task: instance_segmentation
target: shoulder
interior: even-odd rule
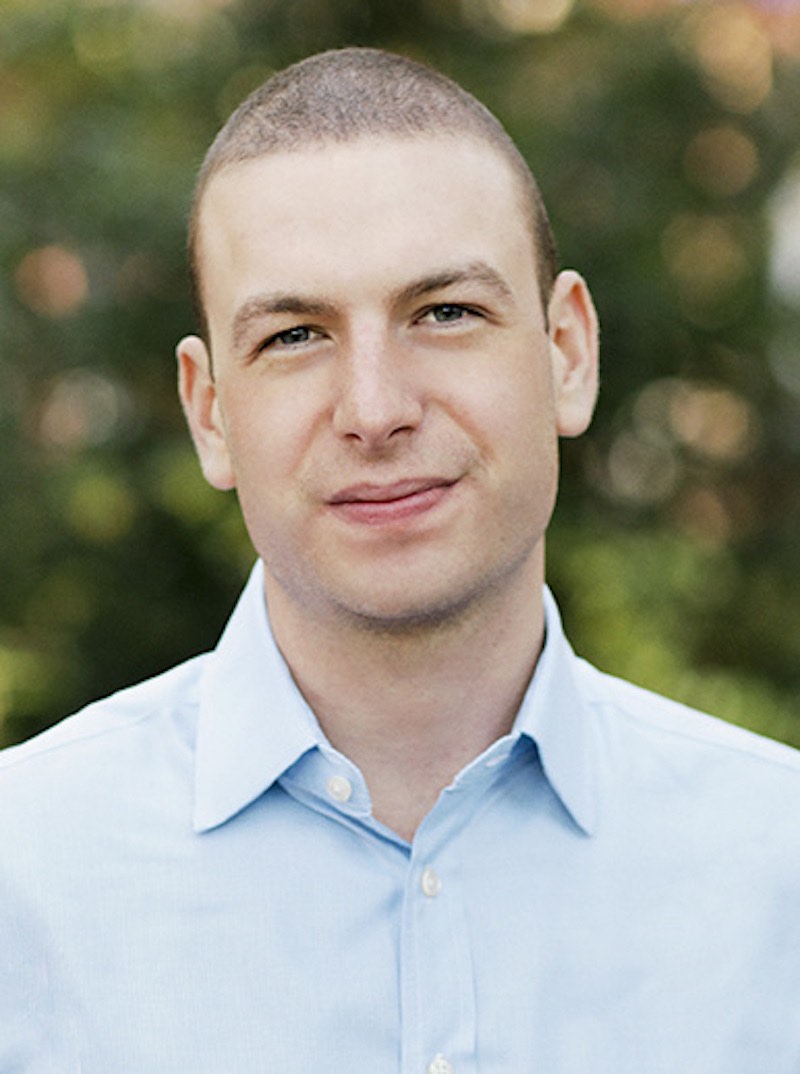
[[[603,673],[580,660],[577,671],[591,729],[600,800],[607,819],[613,819],[628,836],[635,832],[644,853],[670,854],[678,844],[684,859],[708,869],[712,861],[738,863],[749,875],[748,883],[789,884],[795,894],[800,880],[800,831],[795,820],[800,809],[800,751]]]
[[[600,722],[612,726],[625,741],[652,745],[669,757],[673,752],[689,761],[693,758],[725,760],[731,765],[740,764],[752,769],[774,774],[785,773],[788,782],[795,781],[800,793],[800,751],[747,730],[626,681],[612,676],[579,659],[578,670],[584,696]]]
[[[196,706],[198,684],[206,656],[194,658],[159,675],[95,702],[24,743],[0,751],[0,797],[18,783],[31,787],[38,783],[37,774],[48,781],[56,774],[75,772],[76,779],[88,768],[96,772],[103,758],[139,750],[144,739],[164,734],[170,725],[180,725],[184,734],[192,735],[192,713]]]
[[[206,660],[200,656],[161,675],[92,704],[29,741],[0,753],[0,873],[11,877],[36,902],[68,887],[78,860],[85,876],[101,887],[107,874],[130,853],[131,845],[166,839],[167,832],[188,828],[193,796],[193,763],[197,721],[199,680]]]

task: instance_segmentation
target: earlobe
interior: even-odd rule
[[[599,335],[597,314],[586,283],[576,271],[568,270],[560,273],[554,285],[548,307],[548,328],[553,366],[554,394],[558,435],[566,437],[575,437],[583,433],[591,422],[598,391]]]
[[[216,385],[212,374],[210,356],[204,343],[198,336],[186,336],[178,345],[176,352],[178,362],[179,392],[181,402],[204,476],[213,487],[222,490],[235,488],[235,479],[228,449],[226,435],[218,400]]]

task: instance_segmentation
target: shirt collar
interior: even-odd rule
[[[318,723],[297,688],[272,636],[266,610],[262,564],[257,563],[218,645],[205,664],[200,686],[198,731],[196,747],[194,821],[195,831],[206,831],[225,823],[261,795],[304,754],[326,742]],[[555,601],[545,590],[546,642],[515,722],[514,735],[526,735],[536,744],[544,773],[572,818],[588,834],[594,829],[595,811],[590,719],[576,679],[576,659],[564,635]]]
[[[224,823],[266,791],[301,756],[324,740],[322,732],[295,684],[269,628],[264,592],[263,565],[258,561],[217,646],[206,662],[200,685],[198,734],[196,748],[194,820],[195,831],[205,831]]]
[[[544,773],[559,798],[576,823],[589,835],[594,831],[596,820],[596,774],[591,714],[578,682],[578,661],[565,636],[556,602],[547,587],[544,592],[545,621],[546,625],[545,644],[515,722],[514,731],[528,737],[536,744]]]

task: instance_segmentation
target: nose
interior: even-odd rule
[[[334,429],[338,435],[359,444],[365,450],[380,451],[392,446],[405,434],[413,432],[423,420],[423,401],[414,382],[412,357],[404,346],[396,345],[379,333],[366,333],[340,354],[341,361],[337,373],[337,388],[334,415]]]

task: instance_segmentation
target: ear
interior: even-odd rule
[[[577,272],[570,270],[560,273],[555,281],[548,306],[548,324],[553,372],[554,394],[558,435],[573,438],[583,433],[590,423],[598,392],[599,335],[597,314],[586,283]]]
[[[214,487],[221,490],[228,490],[235,487],[235,478],[227,444],[227,440],[208,351],[203,341],[198,336],[186,336],[179,344],[176,351],[178,361],[179,381],[179,395],[205,479]]]

